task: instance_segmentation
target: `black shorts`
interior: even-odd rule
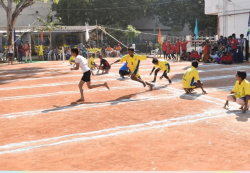
[[[12,57],[13,55],[13,53],[8,53],[8,57]]]
[[[119,74],[123,76],[128,75],[131,73],[128,71],[119,70]]]
[[[82,78],[80,79],[85,82],[90,82],[91,80],[90,81],[91,74],[90,70],[84,73],[83,74]]]

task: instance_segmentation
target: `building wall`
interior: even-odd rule
[[[37,17],[39,17],[45,20],[47,19],[47,14],[49,13],[49,9],[52,3],[51,0],[47,0],[49,1],[46,3],[39,1],[38,1],[33,5],[23,10],[18,17],[16,22],[16,26],[28,26],[29,24],[31,25],[35,20],[36,22],[32,25],[37,25],[40,23],[36,21]],[[0,26],[5,27],[7,26],[7,19],[5,10],[1,7],[0,8]],[[13,9],[15,9],[15,5],[13,5]],[[40,24],[41,26],[41,23]]]
[[[246,36],[248,29],[248,25],[250,6],[250,0],[246,1],[247,0],[231,0],[231,2],[228,2],[228,0],[205,0],[205,14],[210,15],[218,15],[219,19],[218,35],[229,36],[233,34],[231,33],[235,33],[237,38],[238,38],[240,34],[244,34]]]

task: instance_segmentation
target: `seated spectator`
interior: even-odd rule
[[[227,53],[223,53],[223,57],[222,55],[220,62],[222,64],[232,64],[233,63],[233,59],[229,52]]]
[[[221,42],[218,48],[218,54],[223,54],[221,53],[225,51],[225,45],[222,43]]]
[[[231,52],[227,52],[227,56],[226,61],[227,64],[233,64],[233,57],[232,59],[233,56],[229,53]]]
[[[204,43],[201,43],[203,44],[199,47],[198,54],[200,54],[202,56],[204,49]]]
[[[212,51],[217,52],[218,50],[218,46],[216,42],[215,44],[214,42]]]
[[[108,58],[109,57],[112,51],[112,49],[109,44],[107,48],[106,49]]]

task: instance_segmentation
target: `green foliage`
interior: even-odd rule
[[[50,8],[49,14],[47,16],[47,21],[44,20],[39,17],[37,17],[37,20],[42,23],[43,23],[44,26],[40,27],[33,27],[38,31],[52,31],[58,28],[61,29],[64,27],[60,25],[56,25],[61,21],[61,18],[57,18],[57,19],[51,22],[50,20],[52,16],[52,9]]]
[[[133,38],[138,36],[141,32],[137,30],[136,29],[136,28],[131,25],[129,25],[128,24],[127,29],[129,32],[126,32],[126,34],[128,37],[131,36],[131,33]]]
[[[216,28],[217,26],[217,22],[218,18],[217,16],[205,15],[204,10],[205,8],[205,4],[204,0],[185,0],[181,1],[171,2],[163,5],[157,6],[153,7],[155,8],[150,9],[149,13],[152,14],[159,16],[159,19],[161,23],[167,26],[171,26],[173,28],[180,28],[177,30],[181,30],[184,28],[185,24],[188,24],[191,30],[194,30],[195,26],[195,22],[196,16],[198,19],[199,30],[203,30],[209,28]],[[162,2],[167,0],[158,0],[158,2]]]
[[[155,46],[156,50],[158,48],[161,52],[162,49],[162,45],[160,43],[156,43]]]

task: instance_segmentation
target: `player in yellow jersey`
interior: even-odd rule
[[[43,46],[41,42],[39,46],[38,45],[39,51],[39,58],[38,56],[39,60],[41,60],[43,59]]]
[[[203,88],[203,84],[201,82],[199,78],[199,74],[197,70],[198,66],[198,61],[192,61],[192,67],[188,69],[187,70],[184,75],[182,79],[182,83],[185,91],[187,95],[188,94],[192,94],[190,93],[196,88],[201,88],[202,90],[202,94],[206,94],[206,92]]]
[[[168,76],[167,77],[167,73],[171,72],[170,71],[170,67],[169,63],[165,60],[159,60],[155,58],[156,59],[153,59],[152,63],[155,65],[152,70],[150,74],[150,77],[155,70],[155,74],[154,79],[152,82],[154,83],[156,82],[156,78],[159,71],[161,70],[163,71],[163,75],[160,77],[160,81],[164,76],[167,80],[168,79],[170,85],[172,83]]]
[[[88,65],[90,69],[93,76],[95,76],[92,70],[96,67],[98,66],[96,65],[94,60],[95,54],[91,54],[93,55],[89,58],[88,63]]]
[[[231,93],[227,96],[227,100],[225,105],[224,108],[229,107],[228,101],[239,103],[237,104],[241,105],[242,113],[246,113],[246,110],[248,110],[250,106],[250,98],[249,100],[250,92],[250,82],[246,80],[247,73],[245,72],[247,71],[237,71],[236,78],[236,83]]]
[[[151,88],[149,89],[152,90],[154,85],[148,82],[142,80],[139,73],[139,67],[140,63],[142,60],[146,60],[148,58],[152,58],[150,57],[139,55],[134,55],[134,48],[129,48],[128,51],[128,55],[124,56],[120,59],[111,64],[111,65],[118,62],[127,62],[130,70],[131,72],[131,79],[135,81],[140,82],[145,88],[147,85]]]

